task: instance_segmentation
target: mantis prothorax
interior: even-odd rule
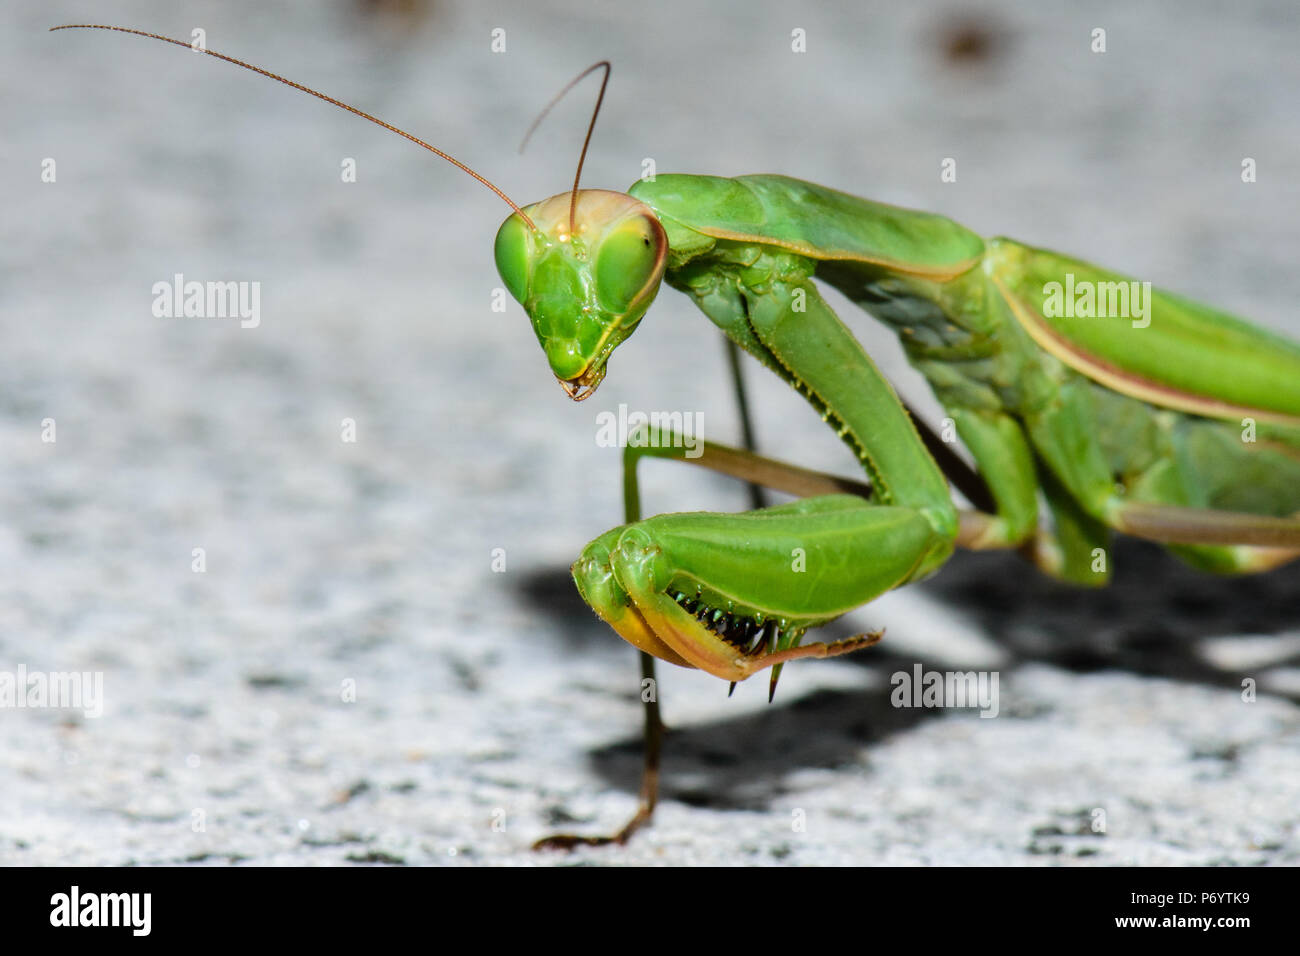
[[[513,208],[496,236],[495,261],[508,290],[524,307],[554,375],[573,400],[588,398],[604,379],[612,352],[634,332],[664,282],[688,295],[729,340],[784,380],[815,408],[862,465],[867,484],[829,476],[710,443],[698,464],[799,496],[794,503],[737,514],[691,513],[641,517],[635,470],[640,457],[683,458],[668,436],[624,451],[625,523],[591,541],[572,568],[579,591],[596,613],[643,654],[644,673],[653,675],[653,657],[739,682],[783,662],[850,652],[875,642],[876,633],[833,644],[802,644],[803,635],[886,592],[936,572],[958,547],[1019,549],[1049,575],[1091,588],[1108,581],[1108,546],[1114,530],[1161,543],[1196,568],[1224,574],[1260,572],[1300,556],[1300,345],[1213,309],[1074,259],[1003,238],[986,239],[941,216],[884,205],[783,176],[660,175],[622,192],[579,188],[581,158],[572,190],[524,207],[449,155],[365,113],[239,60],[204,51],[333,103],[429,148],[488,186]],[[912,364],[925,376],[975,463],[974,471],[911,415],[852,334],[822,299],[814,279],[830,284],[896,331]],[[649,819],[654,806],[661,727],[654,702],[647,709],[647,764],[640,812],[616,837],[555,837],[542,845],[622,842]],[[959,512],[950,483],[976,507]],[[1040,522],[1040,499],[1053,520]]]

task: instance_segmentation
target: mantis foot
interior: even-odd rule
[[[571,851],[580,846],[594,846],[625,845],[636,832],[650,822],[653,812],[653,806],[648,807],[643,804],[634,816],[618,833],[611,836],[586,836],[571,834],[555,834],[538,840],[531,846],[534,851],[555,850]]]

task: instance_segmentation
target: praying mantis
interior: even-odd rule
[[[1046,574],[1088,588],[1106,584],[1114,532],[1156,541],[1196,568],[1221,575],[1260,572],[1300,557],[1300,345],[1213,309],[1076,259],[1002,238],[986,239],[941,216],[881,204],[785,176],[657,175],[622,192],[580,188],[582,166],[611,70],[606,62],[584,71],[559,96],[598,68],[604,75],[571,189],[525,207],[447,153],[366,113],[241,60],[202,50],[343,108],[427,148],[485,185],[512,207],[494,242],[496,265],[508,292],[523,306],[555,379],[574,402],[590,398],[606,376],[612,353],[635,332],[664,284],[689,296],[735,350],[744,350],[808,401],[861,464],[866,480],[848,480],[707,441],[699,458],[686,458],[673,434],[649,430],[624,449],[624,522],[587,544],[572,569],[578,592],[598,616],[642,654],[642,677],[653,678],[655,659],[703,671],[732,684],[769,669],[771,694],[785,662],[857,652],[882,638],[875,632],[833,642],[804,643],[804,635],[889,591],[936,573],[957,549],[1016,549]],[[642,517],[636,467],[646,457],[685,461],[796,497],[791,503],[734,514],[695,512]],[[947,414],[941,434],[913,415],[818,290],[817,281],[834,287],[894,331]],[[614,837],[548,837],[541,848],[625,842],[654,814],[662,726],[654,699],[646,704],[646,765],[638,814]],[[190,48],[188,43],[119,26],[67,25],[137,34]],[[959,438],[974,466],[953,449]]]

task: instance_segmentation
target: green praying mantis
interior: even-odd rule
[[[1115,531],[1156,541],[1196,568],[1223,575],[1264,571],[1300,556],[1300,345],[1213,309],[1081,261],[1004,238],[985,239],[942,216],[880,204],[784,176],[660,175],[621,192],[579,188],[582,166],[611,69],[603,62],[580,74],[559,96],[597,68],[605,71],[571,190],[521,208],[496,186],[448,154],[361,111],[240,60],[203,50],[352,112],[433,151],[488,187],[513,209],[496,236],[495,261],[508,291],[524,307],[555,378],[575,402],[590,397],[605,377],[611,355],[635,331],[664,283],[688,295],[735,349],[743,349],[807,400],[859,460],[867,480],[846,480],[707,441],[699,458],[685,458],[672,434],[646,433],[624,450],[625,522],[589,543],[571,569],[581,597],[617,634],[642,652],[643,676],[654,678],[654,659],[701,670],[734,684],[770,668],[772,689],[785,662],[851,653],[880,640],[877,632],[834,642],[803,643],[804,635],[887,592],[935,573],[957,549],[1017,549],[1048,575],[1089,588],[1107,583],[1110,540]],[[737,514],[685,513],[641,517],[636,465],[646,456],[682,460],[796,496],[792,503]],[[896,332],[911,363],[927,380],[975,467],[913,415],[818,290],[817,280],[836,288]],[[538,842],[547,848],[626,841],[654,813],[662,726],[654,699],[646,707],[646,765],[638,814],[614,837],[557,836]],[[133,33],[190,48],[181,41],[116,26],[71,25]],[[959,509],[953,487],[971,504]]]

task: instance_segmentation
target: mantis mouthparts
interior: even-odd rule
[[[604,366],[599,371],[593,372],[590,368],[576,379],[568,380],[556,378],[568,396],[575,402],[582,402],[593,395],[604,376]]]

